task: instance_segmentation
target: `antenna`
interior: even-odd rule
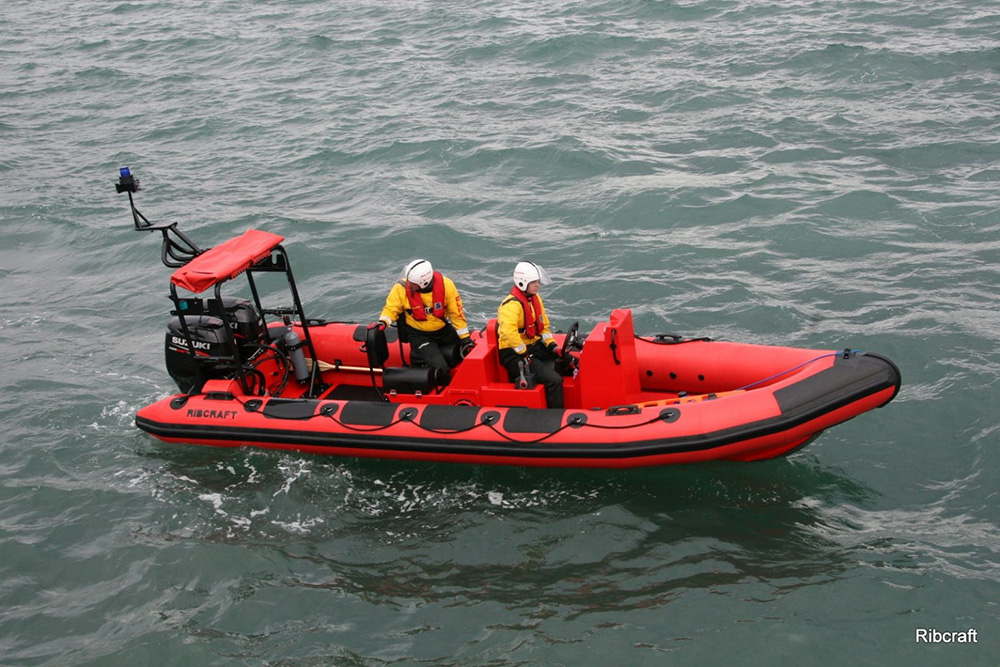
[[[161,231],[163,238],[161,260],[164,265],[171,268],[179,268],[204,252],[177,228],[177,223],[153,223],[144,216],[137,208],[134,202],[133,194],[141,189],[139,180],[134,176],[128,166],[119,167],[119,179],[116,186],[117,193],[127,192],[135,230],[140,231]]]

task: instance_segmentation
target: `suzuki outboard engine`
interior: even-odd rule
[[[175,317],[169,322],[165,340],[165,359],[168,372],[181,391],[186,393],[199,389],[199,370],[196,365],[200,366],[200,379],[235,377],[237,370],[234,351],[230,347],[224,321],[212,313],[219,313],[214,299],[193,299],[182,302],[189,305],[191,314]],[[249,300],[225,296],[222,301],[227,321],[237,345],[239,359],[244,363],[260,352],[264,339],[264,325],[262,317]],[[199,362],[192,359],[191,353],[181,320],[182,316],[187,326],[195,355],[205,359]]]

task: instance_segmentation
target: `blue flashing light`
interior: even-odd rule
[[[131,176],[130,168],[128,166],[124,166],[119,169],[120,177],[124,178],[127,177]]]

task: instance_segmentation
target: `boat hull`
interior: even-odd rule
[[[761,389],[687,402],[681,399],[592,410],[575,409],[557,410],[512,407],[253,397],[239,395],[233,382],[217,381],[202,394],[170,397],[138,411],[136,425],[161,440],[222,447],[256,447],[326,455],[460,463],[553,467],[618,468],[670,465],[714,460],[751,461],[778,457],[798,449],[826,429],[890,402],[900,387],[899,371],[892,362],[876,354],[831,354],[828,362]],[[760,352],[763,346],[748,346],[748,352]]]

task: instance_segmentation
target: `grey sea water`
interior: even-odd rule
[[[129,2],[6,0],[0,6],[0,335],[8,354],[0,381],[0,663],[7,665],[715,664],[878,665],[1000,664],[998,553],[1000,254],[1000,6],[995,2],[794,1],[408,2],[141,0]],[[160,445],[133,428],[134,410],[173,391],[160,350],[170,305],[156,237],[131,231],[126,202],[112,188],[120,165],[130,165],[144,185],[138,205],[154,221],[174,221],[203,247],[253,227],[285,235],[310,316],[369,321],[404,261],[425,255],[460,283],[474,325],[493,315],[514,261],[531,257],[554,276],[546,301],[557,326],[593,326],[616,307],[632,307],[638,330],[773,344],[866,349],[888,355],[902,368],[904,388],[893,404],[833,429],[787,460],[620,472],[509,469],[350,460]],[[917,643],[919,629],[977,632],[977,643]]]

